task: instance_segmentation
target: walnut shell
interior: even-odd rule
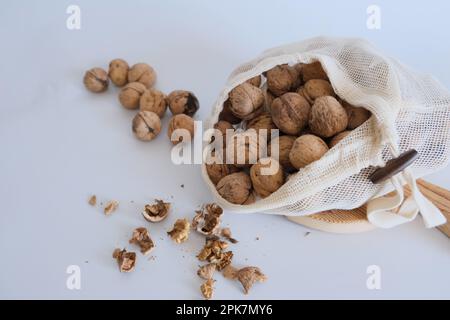
[[[307,125],[311,107],[309,103],[301,96],[299,94],[290,92],[274,100],[271,111],[273,120],[277,127],[283,132],[290,135],[299,135],[306,126]]]
[[[303,80],[305,83],[310,80],[316,79],[329,80],[329,79],[320,62],[317,62],[319,61],[309,64],[304,64],[302,67],[302,74]]]
[[[223,108],[220,114],[219,115],[219,120],[227,121],[228,122],[234,125],[240,123],[242,120],[237,117],[231,112],[230,105],[231,104],[229,99],[227,99],[224,103]]]
[[[272,104],[276,97],[269,91],[268,90],[264,92],[265,96],[265,107],[267,111],[271,112],[271,110]]]
[[[366,109],[362,107],[355,107],[344,101],[342,101],[342,106],[346,109],[348,117],[348,124],[347,129],[351,130],[355,129],[360,126],[368,120],[371,116],[371,112]]]
[[[273,68],[266,73],[267,81],[267,86],[271,93],[278,97],[298,87],[301,83],[300,74],[298,68],[287,65],[280,65]]]
[[[121,87],[127,84],[128,82],[128,76],[129,66],[127,62],[121,59],[115,59],[110,62],[109,67],[108,75],[111,80],[116,86]]]
[[[152,140],[160,133],[161,129],[161,121],[157,114],[153,112],[147,111],[140,111],[134,118],[132,122],[132,128],[133,132],[137,138],[144,141],[148,141]]]
[[[261,79],[261,75],[257,75],[259,76],[256,76],[246,81],[248,83],[256,87],[260,87],[262,81]]]
[[[259,137],[256,132],[248,131],[244,132],[238,132],[233,135],[230,139],[231,143],[228,143],[226,147],[226,152],[231,153],[234,160],[233,163],[236,167],[241,168],[249,167],[257,162],[259,158],[260,152],[259,148],[264,149],[267,143],[264,137]]]
[[[236,204],[242,204],[246,203],[252,194],[252,186],[250,178],[248,174],[244,172],[239,172],[226,176],[220,180],[216,187],[219,194],[226,200],[231,203]]]
[[[151,111],[157,114],[161,118],[163,117],[167,109],[166,97],[165,94],[158,90],[154,89],[149,89],[144,92],[140,98],[139,106],[141,111]]]
[[[274,139],[272,141],[268,146],[268,155],[276,159],[272,151],[272,147],[278,145],[278,161],[287,172],[291,172],[295,169],[290,162],[289,155],[293,145],[297,137],[291,136],[285,135],[287,136],[281,136]]]
[[[231,112],[237,117],[241,119],[246,120],[253,118],[259,112],[263,111],[262,107],[265,101],[263,92],[261,89],[254,86],[248,83],[243,83],[235,88],[229,93],[230,107]]]
[[[205,165],[208,175],[213,183],[216,185],[222,178],[226,176],[239,171],[239,169],[233,165],[230,164],[226,164],[225,158],[226,154],[223,154],[220,161],[213,161],[209,162]]]
[[[227,130],[228,132],[228,133],[233,132],[233,134],[235,130],[232,124],[226,121],[219,120],[214,126],[214,129],[216,129],[220,131],[223,139],[223,146],[225,146],[227,141]]]
[[[349,135],[352,131],[343,131],[335,136],[330,140],[329,144],[328,144],[330,149],[337,145],[338,144]]]
[[[173,115],[181,114],[185,114],[191,117],[198,111],[199,107],[199,102],[196,96],[192,92],[183,90],[176,90],[171,92],[167,98],[169,108]]]
[[[88,70],[85,74],[83,80],[83,82],[86,88],[90,91],[96,93],[104,92],[108,87],[109,83],[108,75],[104,69],[100,68],[95,68]]]
[[[122,106],[128,109],[137,109],[139,106],[140,99],[142,95],[147,91],[146,87],[142,84],[138,82],[131,82],[133,83],[129,83],[124,87],[122,88],[119,94],[119,100]]]
[[[145,205],[144,209],[142,213],[144,219],[150,222],[155,223],[159,222],[165,219],[168,215],[170,210],[171,204],[165,202],[161,200],[155,200],[155,203],[150,205],[149,204]]]
[[[284,183],[283,169],[276,159],[269,158],[260,159],[257,163],[252,166],[250,170],[250,176],[252,183],[254,189],[257,194],[263,198],[270,196],[273,192],[277,191]],[[272,174],[267,174],[263,169],[267,171],[272,168],[274,168],[277,170]]]
[[[343,106],[333,97],[329,96],[325,96],[317,99],[312,107],[309,122],[309,126],[312,132],[320,137],[327,138],[331,137],[345,130],[348,124],[348,118],[347,113]]]
[[[273,121],[272,116],[268,113],[264,113],[249,121],[246,125],[246,129],[255,129],[258,135],[260,134],[260,130],[263,129],[267,130],[267,134],[263,136],[265,136],[268,142],[269,140],[270,142],[272,130],[277,130],[278,128]]]
[[[290,161],[293,166],[297,169],[301,169],[314,162],[320,159],[329,149],[326,143],[320,138],[316,136],[307,134],[309,135],[303,135],[299,137],[295,140],[294,144],[290,152]]]
[[[304,88],[304,92],[303,92],[308,98],[307,100],[311,102],[312,103],[318,98],[324,96],[335,96],[335,93],[331,85],[328,81],[320,79],[312,79],[314,80],[310,80],[305,84]]]
[[[173,116],[169,122],[168,129],[168,136],[170,140],[171,138],[172,143],[175,145],[181,142],[191,141],[194,135],[194,120],[190,117],[184,114],[178,114],[174,116]],[[172,141],[172,135],[174,131],[179,129],[184,129],[188,131],[189,135],[185,137],[184,135],[179,137],[179,140]],[[184,141],[184,138],[186,138],[186,141]]]
[[[153,68],[149,65],[145,63],[137,63],[130,68],[128,72],[128,82],[138,82],[143,84],[146,88],[150,88],[155,84],[156,80],[156,73]]]

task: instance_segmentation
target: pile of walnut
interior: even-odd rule
[[[279,65],[259,76],[255,77],[236,87],[231,91],[215,126],[223,134],[224,152],[227,148],[226,141],[234,141],[234,164],[211,163],[206,165],[207,171],[219,194],[230,203],[244,205],[253,203],[256,199],[255,194],[262,198],[266,198],[281,187],[289,176],[316,161],[350,134],[352,130],[358,127],[370,118],[371,113],[362,107],[355,107],[337,97],[327,75],[318,61],[311,64]],[[270,129],[279,129],[281,135],[277,138],[279,147],[278,159],[271,158],[271,138]],[[261,169],[272,164],[272,161],[278,161],[280,170],[271,175],[261,175]],[[255,141],[251,141],[251,135],[246,135],[248,129],[254,129],[258,135],[260,129],[267,129],[269,133],[266,137],[262,135]],[[268,158],[260,159],[257,150],[266,147]],[[238,153],[243,154],[246,163],[238,164],[236,158]],[[261,88],[265,78],[267,90]],[[237,139],[245,135],[248,140]],[[252,158],[258,161],[251,164]]]
[[[100,93],[106,91],[110,81],[116,86],[121,88],[119,95],[119,101],[124,108],[132,110],[139,109],[138,113],[134,118],[132,122],[132,131],[137,138],[144,141],[149,141],[154,139],[161,131],[162,126],[161,121],[166,112],[167,108],[169,108],[173,116],[170,121],[167,133],[170,140],[175,129],[185,129],[191,136],[182,136],[188,138],[192,138],[194,134],[194,121],[192,118],[199,108],[199,102],[195,95],[190,91],[178,90],[172,92],[167,96],[162,92],[154,88],[156,81],[156,73],[152,67],[145,63],[138,63],[130,67],[127,62],[121,59],[116,59],[110,62],[108,72],[101,68],[95,68],[88,70],[85,74],[83,81],[86,88],[90,91],[96,93]],[[172,142],[176,144],[184,138],[180,139]]]

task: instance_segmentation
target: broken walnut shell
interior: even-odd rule
[[[139,227],[141,228],[136,228],[133,232],[132,237],[129,241],[130,244],[135,244],[139,246],[140,248],[141,253],[145,255],[149,253],[154,247],[154,244],[149,234],[147,229],[143,227]]]
[[[167,233],[175,242],[179,244],[184,242],[188,240],[190,229],[190,224],[188,220],[186,219],[177,219],[175,223],[172,229],[173,230],[168,231]]]
[[[254,283],[259,282],[264,282],[268,279],[267,278],[258,267],[253,267],[249,266],[251,267],[245,267],[237,271],[236,276],[237,280],[242,284],[244,291],[245,294],[248,294]]]
[[[120,272],[130,272],[134,270],[136,261],[136,253],[134,252],[127,252],[124,248],[123,250],[119,249],[115,249],[113,253],[113,258],[117,260],[119,267]]]
[[[214,286],[215,280],[211,279],[209,279],[201,285],[200,289],[203,296],[206,300],[208,300],[212,298],[214,291]]]
[[[223,209],[219,205],[215,203],[210,203],[203,206],[201,210],[196,211],[196,214],[193,219],[192,223],[192,227],[198,232],[205,235],[212,235],[216,233],[219,228],[221,220],[221,217],[223,213]]]
[[[153,223],[159,222],[165,219],[168,215],[170,210],[171,204],[165,202],[161,200],[155,200],[155,203],[151,205],[147,204],[144,208],[142,214],[145,220],[146,220]]]
[[[206,280],[212,279],[213,276],[215,271],[216,271],[216,266],[214,263],[210,263],[199,267],[198,271],[197,272],[198,276],[203,279]]]

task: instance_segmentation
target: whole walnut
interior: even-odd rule
[[[318,98],[324,96],[335,96],[335,93],[329,81],[318,79],[312,79],[314,80],[310,80],[305,84],[304,89],[304,94],[306,95],[307,99],[311,104]]]
[[[226,164],[226,157],[225,153],[220,155],[216,155],[214,151],[212,156],[206,164],[206,168],[208,175],[213,183],[216,185],[220,180],[226,176],[239,171],[239,169],[233,165],[229,164]]]
[[[276,96],[280,96],[298,87],[301,83],[300,74],[298,68],[292,66],[286,65],[280,65],[273,68],[266,73],[267,83],[268,89]]]
[[[230,123],[234,125],[240,123],[242,120],[237,117],[231,112],[230,105],[230,100],[228,99],[224,102],[223,107],[223,108],[220,114],[219,115],[219,120],[222,120]]]
[[[269,91],[267,91],[269,90],[265,91],[265,106],[267,111],[271,112],[271,108],[272,104],[276,97]]]
[[[196,96],[192,92],[183,90],[178,90],[171,92],[167,98],[169,108],[173,115],[181,114],[185,114],[191,117],[198,111],[199,107],[199,102]]]
[[[140,98],[140,103],[139,103],[141,111],[150,111],[154,112],[161,118],[163,117],[166,111],[167,107],[166,98],[165,94],[158,90],[154,89],[146,90]]]
[[[252,118],[259,113],[263,111],[262,107],[265,100],[264,95],[262,90],[248,83],[244,83],[234,88],[229,94],[230,106],[231,112],[237,117],[244,120],[247,120]]]
[[[273,121],[281,131],[289,135],[299,135],[306,126],[310,115],[311,106],[306,99],[296,93],[289,92],[274,100],[271,110]]]
[[[148,111],[140,111],[134,118],[132,122],[132,130],[137,138],[144,141],[148,141],[152,140],[160,133],[161,129],[161,123],[160,119],[156,113]]]
[[[331,137],[345,130],[348,124],[348,118],[347,113],[343,106],[333,97],[328,96],[317,98],[312,107],[309,122],[309,126],[312,132],[320,137],[327,138]]]
[[[272,141],[268,146],[268,154],[270,157],[275,158],[275,153],[272,152],[272,148],[278,145],[278,161],[287,172],[295,170],[290,161],[289,155],[293,145],[297,137],[285,135],[286,136],[280,136],[272,140]]]
[[[226,200],[231,203],[240,205],[248,203],[247,201],[253,201],[252,196],[253,198],[252,185],[251,180],[248,174],[244,172],[238,172],[226,176],[219,181],[216,187],[219,194]]]
[[[110,62],[108,75],[111,80],[116,86],[121,87],[127,84],[128,82],[128,76],[129,66],[127,62],[121,59],[115,59]]]
[[[236,167],[240,168],[249,167],[258,161],[260,154],[260,147],[261,147],[261,153],[264,153],[267,142],[264,137],[259,137],[256,132],[248,131],[243,132],[236,132],[230,139],[230,143],[226,145],[227,152],[231,154],[230,157],[234,157],[233,163]]]
[[[128,82],[138,82],[143,84],[146,88],[150,88],[155,84],[156,80],[156,73],[152,67],[145,63],[137,63],[130,68],[128,72]]]
[[[272,130],[276,130],[278,129],[274,122],[273,121],[272,116],[268,113],[264,113],[249,121],[246,125],[246,129],[255,129],[258,135],[260,134],[260,130],[263,129],[267,130],[267,132],[265,136],[268,142],[269,140],[270,142]]]
[[[259,76],[256,76],[246,81],[248,83],[256,87],[260,87],[262,81],[261,80],[261,75],[257,75]]]
[[[85,73],[83,80],[83,82],[86,88],[90,91],[95,93],[99,93],[104,91],[108,88],[109,82],[108,76],[106,72],[106,71],[101,68],[92,68]]]
[[[191,141],[194,135],[194,120],[190,117],[184,114],[179,114],[174,116],[173,116],[169,122],[168,127],[168,136],[171,140],[173,144],[177,144],[181,142]],[[188,131],[189,135],[189,136],[184,137],[184,135],[180,136],[178,140],[173,141],[172,139],[172,135],[176,129],[184,129]],[[183,139],[186,138],[186,140]]]
[[[234,133],[234,129],[235,130],[232,124],[226,121],[220,120],[214,125],[214,129],[216,129],[220,131],[222,135],[223,141],[223,146],[225,146],[227,141],[227,133],[231,133],[230,132]]]
[[[360,126],[368,120],[371,116],[371,112],[366,109],[362,107],[355,107],[344,101],[342,101],[342,106],[346,109],[348,117],[348,124],[347,129],[351,130],[355,129]]]
[[[122,106],[128,109],[135,109],[139,107],[139,104],[141,96],[147,91],[146,87],[142,84],[138,82],[133,82],[128,84],[122,88],[119,94],[119,100]]]
[[[308,134],[300,136],[296,139],[290,152],[290,161],[293,166],[297,169],[301,169],[314,162],[320,159],[329,149],[326,143],[322,139],[318,137],[313,135]]]
[[[302,67],[302,74],[303,80],[305,83],[310,80],[317,79],[327,80],[329,79],[320,62],[317,62],[319,61],[309,64],[304,64]]]
[[[335,136],[330,140],[329,144],[328,144],[330,149],[337,145],[339,143],[349,135],[352,131],[343,131]]]
[[[250,177],[252,182],[253,188],[257,194],[263,198],[270,196],[273,192],[277,191],[284,183],[284,176],[282,167],[277,160],[270,158],[260,159],[257,163],[252,166],[250,170]],[[264,172],[274,170],[274,173],[270,174],[270,172]]]

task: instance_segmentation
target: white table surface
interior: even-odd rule
[[[118,90],[112,86],[107,93],[96,95],[87,92],[82,84],[83,71],[94,66],[106,67],[111,59],[121,57],[131,63],[148,62],[158,71],[157,88],[169,93],[172,89],[188,89],[197,93],[202,107],[196,118],[205,119],[227,76],[237,65],[253,58],[264,49],[318,35],[365,37],[392,56],[421,71],[434,74],[445,86],[450,87],[449,5],[441,1],[376,1],[382,10],[382,30],[368,30],[366,26],[366,8],[372,1],[163,1],[35,1],[2,1],[0,16],[0,37],[2,41],[0,89],[0,298],[126,298],[148,299],[161,298],[198,299],[201,281],[195,274],[198,263],[195,256],[203,241],[197,234],[187,244],[175,245],[165,234],[176,217],[192,216],[194,208],[213,199],[201,179],[199,166],[175,166],[170,161],[170,145],[165,132],[169,116],[164,119],[164,132],[152,143],[143,143],[133,137],[130,127],[134,112],[123,109],[117,101]],[[224,219],[240,242],[234,248],[236,265],[257,265],[270,277],[267,283],[255,286],[250,295],[244,296],[239,285],[217,276],[216,298],[230,299],[367,298],[450,298],[450,264],[449,239],[438,231],[424,229],[421,219],[393,230],[381,230],[359,235],[336,235],[307,230],[280,217],[226,213]],[[153,261],[139,255],[136,270],[130,274],[120,274],[111,254],[115,247],[130,247],[127,243],[133,228],[146,225],[140,215],[140,209],[154,198],[162,198],[173,202],[173,212],[168,220],[158,225],[147,225],[156,243]],[[100,203],[113,198],[120,201],[119,210],[106,218],[99,208],[91,208],[87,203],[90,194],[97,194]],[[76,3],[81,9],[81,30],[66,29],[66,7]],[[81,267],[81,290],[68,290],[66,269],[70,264]],[[370,264],[381,267],[381,290],[368,290],[366,269]],[[427,178],[433,182],[450,189],[450,168]]]

